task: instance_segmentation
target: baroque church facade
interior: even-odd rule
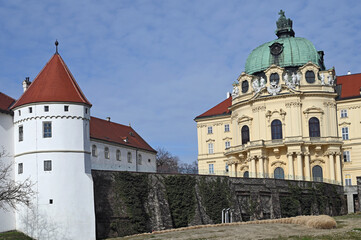
[[[334,68],[326,69],[323,60],[324,52],[316,50],[313,44],[305,38],[296,37],[292,27],[292,20],[286,18],[284,13],[281,9],[276,32],[278,38],[255,48],[247,58],[245,69],[233,84],[233,91],[224,101],[195,118],[197,125],[199,174],[207,174],[226,175],[236,177],[269,178],[326,182],[341,185],[356,185],[356,177],[361,175],[361,134],[360,130],[361,116],[361,74],[350,74],[337,77]]]
[[[0,92],[0,145],[4,150],[0,160],[3,165],[14,164],[10,176],[13,181],[23,181],[28,179],[34,184],[33,189],[35,194],[29,206],[18,205],[16,210],[9,208],[0,210],[0,232],[12,230],[17,230],[37,239],[96,239],[96,233],[93,185],[91,170],[134,171],[145,172],[156,172],[156,151],[131,127],[112,122],[109,118],[105,120],[91,116],[90,110],[92,106],[83,93],[57,50],[50,60],[32,82],[27,78],[23,83],[24,92],[20,98],[16,100]]]

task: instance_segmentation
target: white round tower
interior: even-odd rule
[[[30,208],[20,205],[16,218],[16,228],[37,239],[95,239],[95,222],[93,184],[91,173],[89,125],[91,104],[87,100],[59,54],[56,52],[13,107],[14,115],[14,152],[16,169],[15,180],[24,180],[28,178],[33,182],[36,193]]]

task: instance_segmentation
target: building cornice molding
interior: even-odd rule
[[[92,153],[90,151],[76,150],[41,150],[39,151],[33,151],[25,152],[13,155],[15,156],[13,157],[18,157],[20,156],[32,154],[45,153],[81,153],[88,154]]]
[[[87,121],[91,120],[89,118],[85,118],[82,116],[76,116],[66,115],[68,116],[62,115],[52,115],[50,116],[39,116],[24,118],[14,122],[14,124],[16,124],[32,120],[41,119],[73,119],[79,119]]]

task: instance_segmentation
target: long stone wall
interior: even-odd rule
[[[223,176],[210,176],[122,172],[100,171],[93,170],[96,220],[97,238],[102,238],[122,236],[143,232],[195,225],[220,223],[222,209],[231,208],[233,221],[245,221],[259,219],[277,218],[301,215],[320,214],[337,215],[346,214],[346,203],[341,186],[328,184],[274,179],[234,178]]]

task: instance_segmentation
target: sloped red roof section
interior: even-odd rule
[[[356,97],[360,97],[361,81],[361,73],[357,73],[359,74],[356,74],[340,76],[337,77],[337,85],[341,85],[341,94],[339,98],[341,99],[348,98]]]
[[[150,151],[153,152],[157,152],[131,127],[101,119],[95,117],[91,117],[90,124],[90,137],[93,138],[116,143],[132,147]]]
[[[232,105],[232,98],[230,97],[220,103],[214,107],[210,109],[202,114],[196,117],[195,119],[206,117],[231,114],[231,112],[228,108]]]
[[[12,98],[5,94],[1,92],[0,93],[0,111],[6,112],[10,112],[10,108],[11,106],[15,101],[16,100]]]
[[[41,71],[34,80],[29,87],[14,105],[12,108],[15,108],[25,104],[31,103],[42,102],[67,102],[82,103],[86,104],[91,105],[82,92],[68,68],[59,54],[55,53],[52,57]]]

